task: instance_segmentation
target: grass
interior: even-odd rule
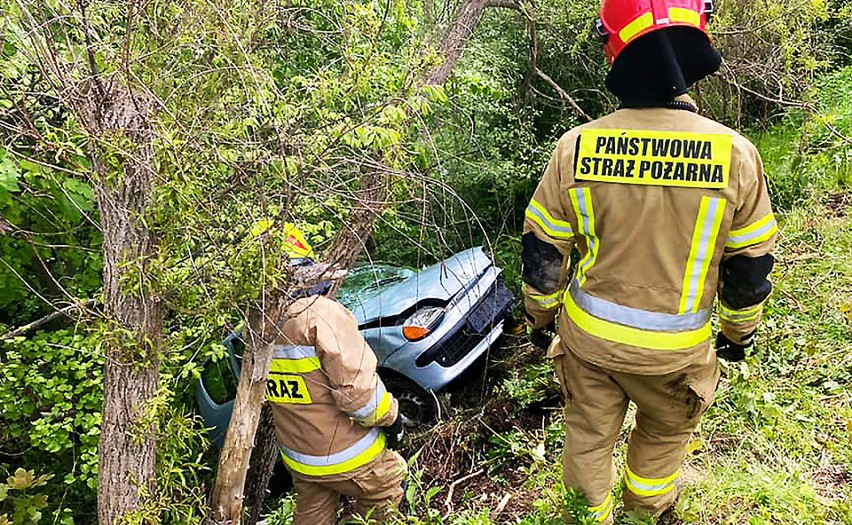
[[[755,140],[764,158],[779,217],[781,233],[773,279],[774,287],[753,356],[742,363],[726,364],[715,403],[706,414],[692,444],[685,466],[677,514],[684,523],[704,525],[739,524],[803,524],[852,525],[852,189],[852,147],[836,133],[852,135],[852,68],[825,77],[819,97],[822,116],[810,118],[795,114]],[[421,452],[412,467],[418,477],[410,495],[415,504],[400,524],[421,525],[557,524],[566,506],[577,509],[583,506],[563,493],[559,460],[564,429],[559,409],[552,402],[555,380],[548,361],[528,348],[509,346],[498,355],[489,391],[469,403],[467,408],[412,442]],[[616,460],[623,469],[629,416],[616,449]],[[654,521],[622,515],[621,523],[650,524]],[[458,484],[480,468],[484,473]],[[826,121],[838,132],[826,131]],[[270,525],[287,523],[270,519]]]

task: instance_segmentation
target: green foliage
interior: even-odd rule
[[[5,483],[0,483],[0,525],[34,525],[42,519],[42,511],[47,505],[47,496],[43,494],[34,494],[32,489],[46,485],[52,475],[43,475],[36,477],[34,471],[18,468],[13,475],[9,477]],[[64,520],[57,522],[65,525],[68,521]]]
[[[0,421],[0,441],[4,450],[18,450],[24,453],[13,458],[15,464],[26,467],[37,466],[39,471],[49,474],[53,479],[46,488],[53,494],[64,494],[65,504],[75,504],[84,516],[84,509],[92,507],[97,480],[97,451],[101,410],[102,356],[99,341],[94,337],[68,330],[41,333],[31,339],[20,338],[4,346],[8,359],[0,369],[0,406],[4,407]]]
[[[543,401],[558,394],[556,387],[554,366],[552,360],[547,359],[539,362],[530,364],[524,367],[520,367],[509,370],[509,377],[504,380],[499,393],[516,403],[518,410]]]

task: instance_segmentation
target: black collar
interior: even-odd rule
[[[682,100],[671,100],[663,103],[639,104],[621,104],[620,109],[636,109],[659,108],[663,108],[688,111],[695,113],[699,113],[699,108],[694,103]]]

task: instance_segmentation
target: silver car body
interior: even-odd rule
[[[397,283],[378,289],[377,293],[338,297],[352,311],[358,321],[362,333],[377,356],[380,368],[392,370],[412,380],[425,390],[440,391],[485,353],[501,334],[503,327],[503,316],[489,316],[487,311],[476,328],[479,336],[473,347],[462,349],[464,356],[442,356],[438,344],[465,327],[459,327],[469,322],[476,307],[489,297],[505,289],[499,279],[501,272],[479,246],[460,252],[441,262],[414,273]],[[444,307],[444,316],[440,323],[427,337],[417,341],[409,341],[403,336],[402,314],[415,311],[418,305],[436,305]],[[431,350],[436,352],[436,359],[416,359]],[[507,291],[497,298],[507,302]]]

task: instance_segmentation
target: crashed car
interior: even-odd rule
[[[480,246],[460,252],[441,262],[418,271],[382,264],[356,266],[347,276],[337,297],[356,317],[361,332],[377,356],[379,373],[389,391],[398,398],[401,412],[414,424],[428,423],[438,415],[439,406],[437,394],[446,390],[476,363],[502,335],[504,324],[515,302],[513,294],[502,282],[501,271]],[[230,419],[244,345],[238,334],[230,334],[223,343],[228,351],[228,359],[205,363],[198,385],[196,397],[205,425],[212,428],[210,438],[221,446]]]

